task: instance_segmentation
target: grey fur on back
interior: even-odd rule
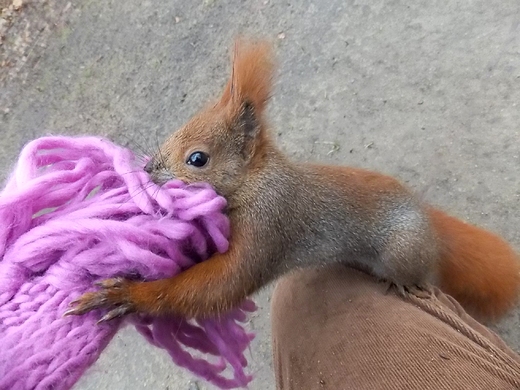
[[[279,160],[274,158],[261,173],[243,184],[252,187],[244,191],[253,194],[241,212],[249,214],[244,218],[238,218],[234,220],[256,221],[254,226],[238,226],[237,229],[251,229],[251,237],[265,237],[265,240],[254,240],[248,250],[249,264],[266,264],[260,258],[269,258],[270,272],[262,271],[262,277],[266,283],[293,268],[312,267],[340,263],[360,268],[375,276],[405,286],[422,285],[432,273],[438,256],[435,238],[427,217],[419,201],[405,188],[396,196],[395,191],[387,194],[382,191],[377,197],[377,207],[373,208],[363,202],[355,188],[341,187],[334,183],[334,177],[329,177],[312,165],[296,165],[284,159]]]

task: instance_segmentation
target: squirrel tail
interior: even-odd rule
[[[441,290],[455,298],[465,309],[469,313],[481,320],[497,320],[517,303],[520,293],[520,258],[510,246],[502,239],[496,235],[450,216],[439,210],[430,207],[429,213],[434,229],[439,239],[441,254],[440,267],[438,275],[438,285]]]

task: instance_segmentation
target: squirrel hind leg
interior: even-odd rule
[[[422,218],[422,214],[415,212],[405,218],[401,218],[398,223],[392,223],[390,231],[386,236],[383,247],[380,252],[379,261],[375,264],[374,273],[378,276],[398,285],[409,287],[417,286],[423,287],[430,282],[439,258],[439,253],[437,243],[434,235],[426,219]]]

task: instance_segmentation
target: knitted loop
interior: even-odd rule
[[[119,275],[139,276],[148,280],[170,277],[210,256],[212,251],[226,252],[228,245],[229,223],[223,212],[226,201],[205,184],[185,186],[181,181],[171,181],[162,186],[156,186],[135,159],[131,151],[121,148],[106,140],[93,137],[46,137],[31,142],[22,150],[18,163],[0,196],[0,336],[3,344],[0,359],[0,389],[68,389],[97,358],[119,328],[120,319],[100,325],[94,324],[102,313],[92,312],[82,316],[62,317],[71,300],[92,289],[95,281]],[[175,317],[167,318],[131,317],[136,329],[152,344],[166,350],[177,365],[184,367],[221,388],[244,387],[252,378],[244,373],[246,362],[244,353],[252,337],[240,324],[246,320],[246,313],[255,309],[253,302],[247,301],[242,306],[217,320],[195,321]]]

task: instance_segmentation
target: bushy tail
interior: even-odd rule
[[[448,215],[441,211],[431,208],[429,212],[434,228],[438,235],[441,247],[441,260],[439,274],[439,288],[453,297],[465,308],[467,312],[482,320],[495,320],[502,316],[518,302],[520,291],[520,258],[504,240],[494,234],[464,222]]]

